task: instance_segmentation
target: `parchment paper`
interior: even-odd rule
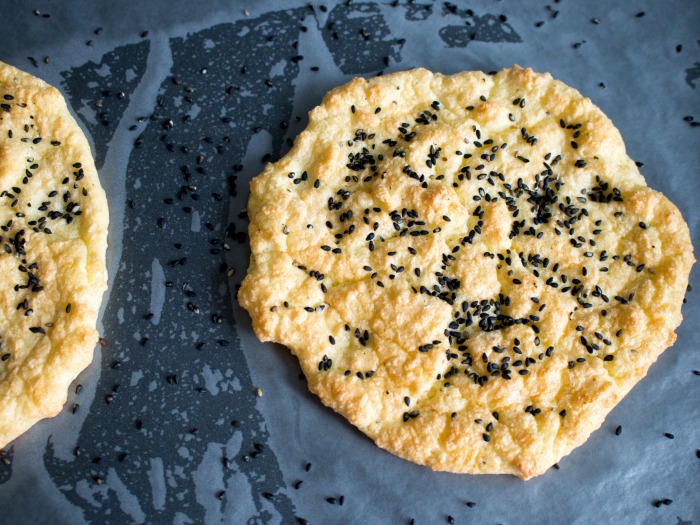
[[[496,523],[664,523],[678,525],[700,522],[700,401],[699,308],[695,291],[688,294],[678,339],[590,439],[546,474],[527,482],[509,476],[473,476],[436,473],[385,453],[307,392],[295,359],[284,348],[256,342],[247,315],[232,298],[248,263],[245,209],[248,180],[288,149],[287,141],[304,128],[307,113],[329,89],[359,75],[367,76],[418,66],[447,73],[470,69],[496,70],[516,63],[550,73],[592,99],[616,124],[651,187],[663,192],[682,210],[698,247],[700,180],[700,84],[700,3],[691,1],[477,2],[456,6],[445,3],[385,2],[260,2],[186,1],[54,2],[6,2],[0,22],[0,59],[34,74],[60,88],[90,140],[110,207],[110,285],[99,327],[108,344],[96,349],[94,363],[73,384],[65,410],[57,417],[37,425],[7,448],[0,469],[0,523],[296,523],[401,523]],[[697,270],[690,281],[697,288]]]

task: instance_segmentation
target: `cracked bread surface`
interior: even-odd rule
[[[249,312],[257,338],[286,345],[299,360],[311,391],[387,451],[433,469],[464,473],[509,473],[525,479],[539,475],[584,442],[665,349],[674,343],[693,257],[688,228],[677,208],[661,194],[647,187],[611,121],[588,99],[550,76],[515,66],[491,75],[476,71],[447,76],[418,69],[368,79],[357,78],[327,94],[288,154],[251,181],[248,207],[251,255],[248,273],[238,293],[239,302]]]
[[[91,361],[98,338],[96,320],[107,281],[105,262],[107,243],[108,213],[106,197],[100,185],[87,140],[70,113],[60,92],[43,81],[4,63],[0,63],[0,248],[0,280],[4,291],[0,296],[0,447],[5,446],[41,419],[56,415],[66,402],[69,385]]]

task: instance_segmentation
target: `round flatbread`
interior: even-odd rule
[[[4,446],[41,419],[56,415],[66,401],[68,386],[91,361],[98,334],[94,328],[107,278],[105,266],[108,219],[106,196],[100,185],[86,138],[70,114],[59,91],[41,80],[6,64],[0,63],[0,287],[4,290],[0,297],[0,447]]]
[[[252,181],[249,204],[251,261],[237,298],[250,314],[257,338],[284,344],[298,357],[310,389],[385,450],[434,469],[465,473],[509,473],[526,479],[540,474],[583,442],[674,340],[693,257],[688,228],[676,207],[661,194],[648,188],[612,123],[591,101],[552,77],[515,66],[493,74],[470,72],[447,76],[417,69],[365,80],[359,78],[327,94],[288,154]]]

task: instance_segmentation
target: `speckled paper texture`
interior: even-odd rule
[[[0,523],[179,523],[450,523],[657,523],[700,524],[700,372],[700,307],[695,292],[688,293],[677,340],[587,442],[542,476],[526,482],[509,476],[476,476],[436,473],[385,453],[308,392],[295,359],[282,347],[258,342],[234,296],[248,262],[245,210],[249,181],[269,161],[282,156],[326,91],[353,78],[421,66],[444,74],[473,69],[491,71],[516,64],[553,75],[587,96],[613,120],[651,188],[661,191],[682,210],[698,247],[700,178],[700,3],[678,0],[667,2],[479,2],[463,4],[402,2],[226,2],[9,2],[0,23],[0,59],[58,86],[89,139],[110,205],[109,285],[99,327],[107,345],[96,347],[94,362],[71,386],[67,406],[58,417],[40,423],[4,450],[0,464]]]

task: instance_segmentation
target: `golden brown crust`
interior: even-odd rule
[[[688,228],[674,204],[646,186],[613,124],[590,100],[548,75],[515,66],[492,75],[472,71],[446,76],[416,69],[366,80],[358,78],[328,93],[289,153],[252,181],[249,201],[251,265],[237,297],[250,314],[258,339],[285,344],[299,359],[310,389],[387,451],[437,470],[470,473],[510,473],[526,479],[540,474],[587,439],[614,406],[640,380],[661,352],[673,343],[693,257]]]
[[[41,419],[56,415],[66,401],[68,386],[90,362],[98,336],[95,325],[107,278],[105,265],[108,219],[106,196],[100,185],[87,140],[68,110],[60,92],[41,80],[6,64],[0,63],[0,253],[0,280],[3,291],[0,298],[0,447],[4,446]]]

